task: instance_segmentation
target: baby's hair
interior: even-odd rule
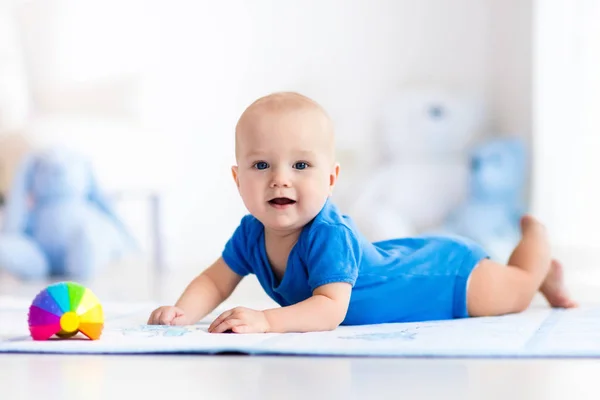
[[[331,133],[332,148],[336,147],[334,144],[333,125],[332,120],[326,111],[319,103],[308,97],[297,92],[289,91],[273,92],[256,100],[246,108],[238,120],[235,131],[236,135],[236,156],[238,153],[237,146],[237,138],[240,128],[246,120],[253,114],[258,111],[263,110],[271,112],[282,112],[305,109],[308,110],[314,110],[323,115],[329,126],[328,129]]]

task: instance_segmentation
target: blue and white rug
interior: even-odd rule
[[[21,299],[0,297],[0,353],[10,353],[153,354],[169,353],[198,354],[241,353],[256,355],[378,356],[382,357],[600,357],[600,306],[584,306],[578,309],[568,310],[533,308],[524,313],[506,316],[417,323],[388,324],[352,327],[342,327],[330,332],[275,334],[208,334],[208,325],[218,314],[219,310],[197,325],[183,327],[145,326],[149,314],[155,306],[151,304],[105,303],[106,324],[100,340],[92,341],[78,337],[66,340],[32,341],[26,326],[28,303]]]

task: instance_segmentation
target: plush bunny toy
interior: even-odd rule
[[[90,164],[81,156],[64,148],[54,147],[35,153],[28,154],[21,163],[20,168],[13,180],[12,187],[7,197],[2,230],[0,234],[0,267],[23,279],[41,279],[51,276],[62,276],[80,280],[90,278],[103,267],[133,244],[131,237],[97,186]]]
[[[522,141],[517,138],[495,138],[479,145],[474,148],[471,155],[470,190],[466,201],[450,213],[444,227],[447,231],[474,239],[483,245],[489,252],[492,258],[506,262],[512,250],[520,238],[519,221],[525,209],[523,195],[526,171],[526,150]]]

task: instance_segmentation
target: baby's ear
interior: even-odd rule
[[[232,171],[232,175],[237,187],[239,188],[238,171],[238,166],[232,166],[231,171]]]
[[[332,170],[330,174],[330,191],[333,190],[334,187],[337,181],[339,175],[340,167],[339,163],[335,163]]]

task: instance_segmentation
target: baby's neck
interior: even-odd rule
[[[265,232],[265,246],[268,258],[272,269],[276,277],[281,280],[285,272],[289,255],[292,249],[296,244],[301,233],[301,229],[287,232],[276,232],[266,229]]]
[[[300,235],[302,231],[302,228],[293,229],[287,230],[275,230],[265,227],[265,237],[271,240],[282,242],[293,241],[297,240]]]

